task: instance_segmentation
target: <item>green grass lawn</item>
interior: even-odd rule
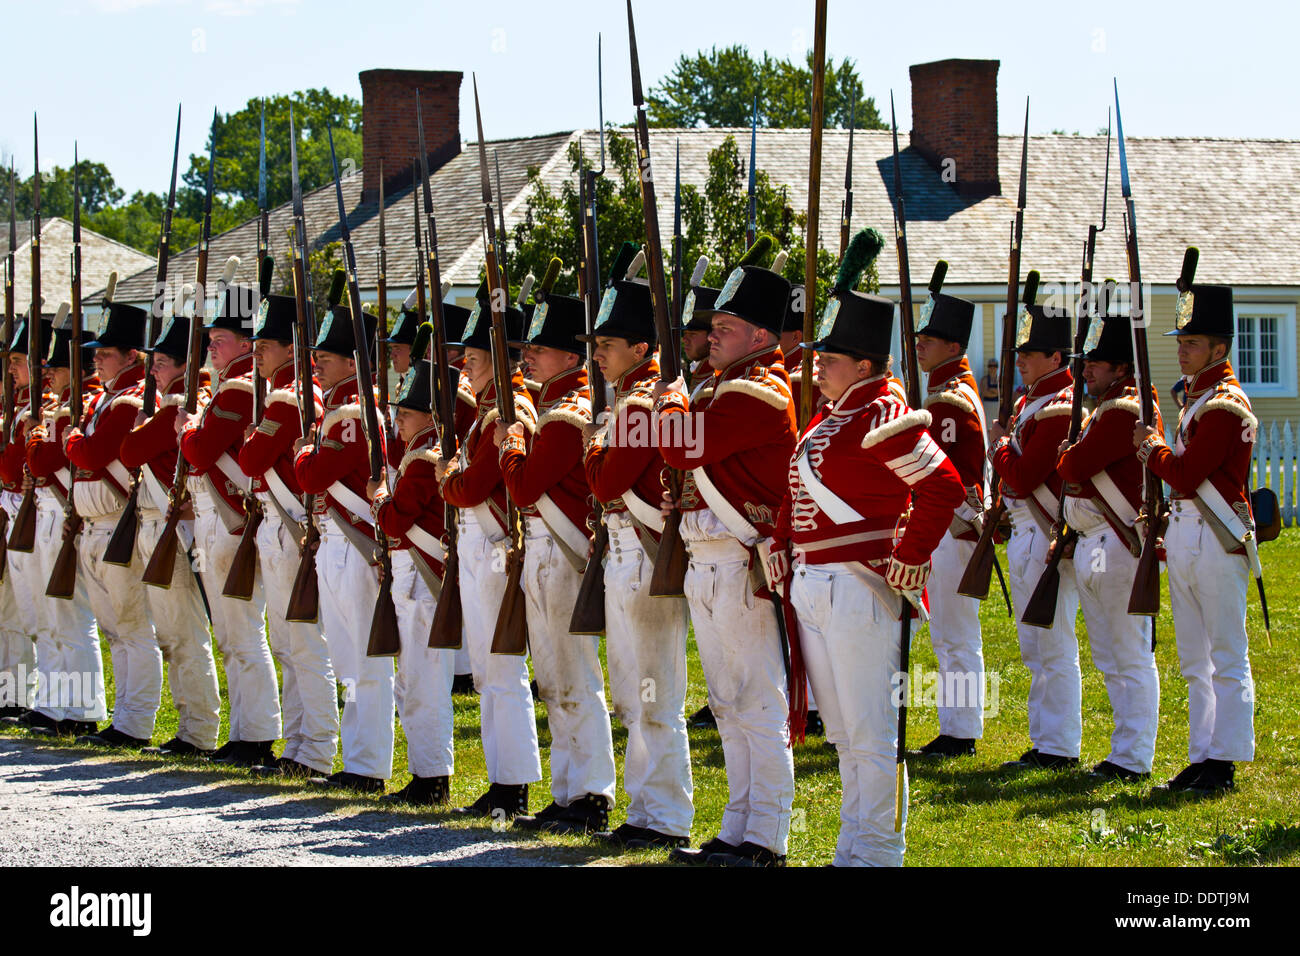
[[[1161,682],[1161,717],[1154,772],[1148,782],[1096,782],[1083,771],[1107,755],[1112,720],[1100,673],[1093,667],[1080,617],[1084,740],[1080,771],[1003,773],[998,766],[1028,748],[1025,701],[1030,675],[1019,659],[1015,630],[995,589],[982,611],[986,667],[1001,676],[999,710],[987,720],[978,755],[938,764],[912,760],[907,862],[912,865],[1152,866],[1290,864],[1300,861],[1300,798],[1300,688],[1292,681],[1300,666],[1295,639],[1300,600],[1300,532],[1289,530],[1262,550],[1269,588],[1273,646],[1267,644],[1253,586],[1248,611],[1255,690],[1256,762],[1238,767],[1236,792],[1205,800],[1154,792],[1153,787],[1184,767],[1187,755],[1187,696],[1179,670],[1166,589],[1157,629],[1157,660]],[[822,864],[831,859],[838,827],[839,785],[837,756],[819,738],[795,747],[796,790],[789,856],[791,865]],[[696,806],[693,842],[716,835],[726,798],[726,779],[717,732],[690,730]],[[455,699],[456,772],[452,798],[463,805],[487,788],[479,737],[477,697]],[[566,859],[645,864],[664,862],[666,854],[650,851],[613,857],[579,837],[545,837]],[[908,739],[916,747],[939,732],[934,708],[910,708]],[[689,645],[688,714],[707,699],[694,644]],[[913,639],[912,665],[931,672],[937,665],[924,628]],[[165,690],[154,741],[170,739],[177,720]],[[405,739],[399,726],[391,790],[405,785]],[[544,775],[548,773],[549,741],[545,706],[538,704],[537,714]],[[627,731],[615,723],[614,742],[620,770]],[[550,800],[544,783],[533,788],[531,804],[536,811]],[[339,804],[341,814],[374,807],[369,798]],[[620,790],[611,823],[621,822],[627,796]],[[435,814],[454,828],[470,825]],[[263,786],[291,788],[296,785],[276,781]],[[224,676],[222,740],[225,734]]]

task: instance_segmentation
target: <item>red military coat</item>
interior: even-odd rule
[[[1063,367],[1036,380],[1018,401],[1009,426],[1010,438],[1001,440],[989,448],[989,459],[1002,484],[1002,494],[1010,499],[1024,501],[1047,528],[1056,521],[1057,511],[1053,501],[1059,501],[1063,481],[1055,469],[1059,444],[1067,437],[1072,403],[1072,376],[1068,368]],[[1050,500],[1039,499],[1033,493],[1042,486],[1050,494]],[[1049,497],[1039,491],[1044,499]]]
[[[427,548],[414,544],[410,538],[411,527],[417,526],[440,543],[446,530],[444,520],[444,503],[439,493],[435,464],[440,458],[437,427],[433,424],[413,436],[398,464],[396,482],[391,493],[373,510],[379,527],[388,538],[390,547],[397,549],[415,548],[440,578],[444,569],[443,555],[431,553]]]
[[[976,381],[972,375],[967,356],[963,354],[939,365],[929,373],[924,409],[931,414],[930,434],[954,465],[966,490],[966,501],[957,512],[958,521],[953,524],[954,536],[961,540],[979,540],[970,523],[982,510],[986,481],[985,475],[987,442],[982,406]]]
[[[237,460],[241,470],[252,479],[254,492],[269,492],[269,486],[263,476],[272,469],[292,494],[298,496],[303,493],[294,468],[294,445],[302,434],[301,415],[295,388],[296,370],[291,360],[273,371],[268,380],[269,389],[261,421],[240,448]],[[313,381],[313,420],[319,421],[323,413],[319,386]]]
[[[325,395],[323,404],[324,416],[317,427],[320,434],[319,447],[306,446],[298,453],[294,463],[295,474],[302,492],[316,495],[316,514],[334,514],[338,520],[348,523],[367,536],[373,538],[373,528],[369,522],[353,513],[332,495],[323,494],[337,481],[365,501],[370,473],[369,454],[361,419],[362,413],[356,376],[351,376],[336,385]]]

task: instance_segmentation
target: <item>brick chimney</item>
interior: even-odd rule
[[[382,158],[386,193],[399,190],[412,182],[412,162],[418,155],[415,95],[419,89],[429,167],[431,172],[459,154],[461,146],[459,127],[459,94],[463,73],[456,71],[435,71],[376,69],[361,72],[364,154],[362,203],[373,202],[378,198],[380,162]]]
[[[1001,194],[998,170],[997,75],[1000,63],[996,60],[948,59],[910,67],[912,94],[912,127],[911,143],[945,179],[953,184],[960,195],[975,197]]]

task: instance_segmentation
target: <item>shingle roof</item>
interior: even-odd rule
[[[121,278],[151,267],[155,260],[132,248],[82,226],[82,287],[84,304],[88,309],[98,302],[91,294],[104,287],[111,272],[116,270]],[[72,222],[56,217],[42,222],[41,235],[41,281],[44,314],[54,314],[60,302],[70,299],[72,234]],[[31,299],[31,283],[30,222],[19,222],[16,229],[18,243],[15,252],[15,314],[20,315],[29,307]],[[0,259],[8,254],[8,227],[0,231]]]
[[[1202,248],[1198,281],[1265,286],[1300,286],[1300,189],[1300,140],[1130,138],[1126,143],[1138,219],[1144,280],[1168,285],[1177,275],[1186,245]],[[948,259],[950,285],[1005,285],[1009,228],[1013,219],[1022,137],[999,136],[999,163],[1003,194],[975,200],[964,198],[899,134],[913,283],[923,284],[935,259]],[[1071,281],[1078,278],[1087,226],[1100,220],[1106,137],[1030,136],[1022,272],[1038,268],[1046,281]],[[431,176],[443,277],[459,285],[474,285],[482,258],[477,149],[470,145]],[[597,130],[580,130],[487,144],[499,154],[508,230],[521,220],[527,203],[527,167],[537,166],[553,191],[572,175],[564,150],[577,137],[589,155],[598,148]],[[892,141],[888,131],[858,131],[854,140],[854,229],[875,225],[887,238],[891,235]],[[789,186],[788,200],[797,211],[807,206],[808,132],[800,129],[760,129],[756,157],[775,185]],[[671,171],[675,147],[680,142],[683,181],[702,187],[707,176],[707,154],[731,134],[745,147],[748,129],[658,129],[650,131],[653,169]],[[415,274],[410,188],[386,197],[389,288],[411,287]],[[829,129],[824,136],[820,232],[822,245],[837,250],[839,212],[849,133]],[[377,203],[360,205],[361,176],[343,182],[362,288],[373,288],[377,253]],[[1108,225],[1098,239],[1094,276],[1126,277],[1117,150],[1112,143]],[[254,282],[255,220],[212,240],[210,267],[216,271],[231,253],[243,258],[237,281]],[[308,228],[315,243],[339,238],[332,184],[304,197]],[[291,210],[287,204],[271,212],[271,240],[279,261],[286,249]],[[119,298],[146,300],[153,281],[148,269],[119,285]],[[877,264],[882,286],[898,284],[895,245],[888,240]],[[661,234],[671,230],[671,173],[659,172]],[[195,249],[173,256],[173,274],[193,275]]]

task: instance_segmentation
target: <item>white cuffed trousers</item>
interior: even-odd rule
[[[455,650],[428,647],[429,634],[436,604],[436,597],[417,568],[409,550],[393,550],[391,554],[393,580],[392,593],[399,624],[401,646],[395,685],[396,707],[407,739],[407,769],[414,776],[423,778],[449,776],[454,773],[454,726],[451,687],[455,674]]]
[[[946,531],[931,557],[932,569],[927,586],[930,597],[930,636],[938,665],[940,689],[966,688],[965,699],[951,700],[941,698],[937,708],[941,734],[964,739],[980,739],[983,734],[983,708],[982,689],[986,686],[979,615],[980,601],[957,593],[957,588],[975,547],[975,542],[956,539]]]

